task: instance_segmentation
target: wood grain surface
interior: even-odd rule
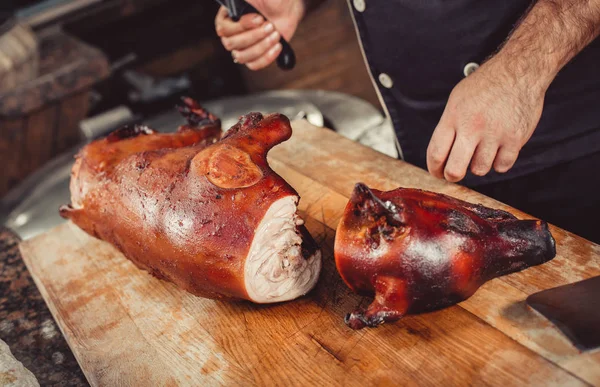
[[[274,305],[222,302],[195,297],[136,268],[112,246],[89,236],[68,222],[21,245],[23,258],[90,383],[96,385],[500,385],[600,385],[600,351],[581,353],[549,322],[526,306],[524,299],[531,293],[600,274],[600,246],[553,227],[552,232],[557,241],[557,257],[549,263],[488,282],[470,299],[456,306],[432,313],[406,317],[398,322],[377,328],[352,331],[342,323],[346,313],[369,301],[350,292],[336,272],[333,256],[334,232],[354,184],[359,180],[382,190],[400,186],[422,188],[452,195],[462,199],[509,210],[521,218],[526,215],[467,189],[432,178],[426,172],[343,138],[333,132],[297,121],[292,139],[272,150],[269,160],[273,169],[284,177],[301,194],[300,208],[309,230],[323,248],[324,266],[317,288],[308,295],[295,301]]]

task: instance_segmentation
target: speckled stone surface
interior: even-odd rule
[[[34,374],[41,386],[88,386],[87,381],[61,333],[28,271],[20,255],[18,248],[19,238],[10,230],[0,227],[0,339],[7,343],[16,359]]]

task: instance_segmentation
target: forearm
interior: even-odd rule
[[[600,0],[538,0],[520,22],[498,53],[489,60],[512,74],[515,83],[526,82],[530,87],[545,91],[562,67],[599,35],[600,31]]]

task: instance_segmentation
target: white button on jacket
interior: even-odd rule
[[[365,0],[353,0],[353,4],[355,9],[359,12],[363,12],[365,10],[366,6]]]
[[[393,86],[393,81],[391,77],[387,74],[385,73],[381,73],[378,78],[381,85],[384,87],[389,89],[390,88]]]
[[[479,68],[479,64],[478,64],[474,62],[469,62],[471,63],[466,64],[463,70],[464,75],[465,77],[469,75],[475,71]]]

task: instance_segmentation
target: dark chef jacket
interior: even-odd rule
[[[432,134],[441,116],[450,93],[457,83],[489,56],[495,52],[527,9],[531,1],[521,0],[349,0],[360,43],[376,88],[392,122],[398,139],[401,154],[405,161],[426,169],[426,150]],[[596,39],[561,71],[547,92],[542,117],[532,137],[522,150],[514,167],[506,174],[491,173],[483,178],[468,174],[463,183],[473,186],[520,176],[600,151],[600,39]]]

